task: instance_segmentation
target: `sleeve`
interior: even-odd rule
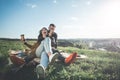
[[[41,43],[37,42],[32,45],[31,45],[26,42],[24,43],[28,48],[33,49],[35,48]]]
[[[32,49],[32,45],[27,43],[26,41],[24,44],[25,45],[29,48]]]
[[[37,42],[32,45],[26,42],[23,44],[25,45],[29,48],[32,49],[36,48],[40,43],[43,39],[43,37],[42,39],[39,35],[38,38]]]
[[[58,36],[56,32],[55,34],[55,48],[57,48],[58,38]]]

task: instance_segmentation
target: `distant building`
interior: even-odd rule
[[[89,48],[93,48],[94,42],[92,40],[89,44]]]

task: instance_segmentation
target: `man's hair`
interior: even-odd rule
[[[56,27],[54,24],[50,24],[49,27],[51,26]]]

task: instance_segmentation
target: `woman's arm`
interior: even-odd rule
[[[25,45],[29,48],[31,49],[32,47],[32,45],[28,44],[25,39],[23,34],[22,36],[21,34],[21,42],[25,44],[23,45]]]
[[[27,42],[23,43],[29,48],[32,49],[36,48],[41,44],[38,42],[34,43],[33,45],[27,43]]]
[[[25,45],[29,48],[32,49],[33,45],[29,44],[26,42],[23,44]]]

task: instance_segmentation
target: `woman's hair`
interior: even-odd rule
[[[44,27],[39,31],[39,35],[42,36],[42,31],[43,29],[48,30],[46,29],[48,28]]]
[[[45,39],[43,37],[42,34],[42,30],[44,29],[48,31],[46,27],[44,27],[39,31],[38,42],[40,42]],[[48,36],[48,35],[47,34],[47,36]]]

